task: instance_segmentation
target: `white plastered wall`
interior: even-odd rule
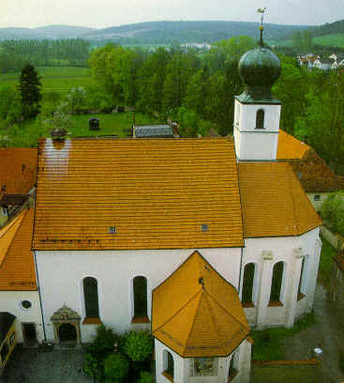
[[[17,319],[16,324],[16,330],[18,342],[23,342],[22,323],[35,323],[37,337],[37,341],[40,342],[44,339],[42,320],[40,305],[39,296],[37,291],[0,291],[0,311],[4,312],[8,312],[16,316]],[[25,300],[30,301],[32,305],[30,309],[25,309],[21,306],[21,302]]]
[[[43,314],[45,321],[47,339],[54,340],[53,326],[50,319],[54,312],[65,305],[78,312],[81,317],[81,337],[82,342],[90,342],[95,333],[96,325],[82,325],[82,321],[85,316],[82,284],[83,278],[90,276],[96,278],[98,282],[99,312],[101,321],[106,325],[112,327],[119,333],[141,325],[130,325],[133,316],[132,281],[135,276],[143,276],[147,278],[148,315],[151,320],[151,303],[152,290],[160,284],[190,256],[195,249],[184,249],[182,250],[147,250],[123,251],[36,251],[37,270],[39,278],[41,298],[43,303]],[[197,249],[201,254],[223,277],[238,289],[239,284],[241,260],[241,248],[222,248],[218,249]]]
[[[318,192],[316,193],[307,193],[307,195],[314,208],[317,212],[320,212],[322,205],[325,201],[327,198],[329,193],[322,193]],[[315,197],[316,196],[318,197]]]
[[[276,160],[278,140],[281,105],[277,104],[243,104],[236,100],[235,101],[234,130],[234,135],[236,154],[238,160]],[[264,129],[256,129],[256,115],[258,110],[264,110]]]
[[[245,265],[252,262],[256,264],[253,294],[253,299],[254,307],[244,309],[247,318],[250,326],[261,328],[275,326],[281,326],[292,327],[296,319],[312,310],[321,249],[321,242],[319,236],[319,227],[300,236],[294,237],[258,238],[245,239],[246,246],[243,252],[243,271]],[[283,306],[273,307],[269,306],[273,267],[279,261],[284,261],[284,268],[280,300]],[[302,261],[305,256],[305,264],[304,277],[301,291],[305,296],[301,300],[297,300],[299,283]],[[244,273],[242,271],[241,292]]]
[[[230,364],[232,358],[235,357],[235,368],[237,369],[238,373],[231,382],[244,383],[249,383],[250,379],[251,365],[251,343],[247,340],[243,341],[241,345],[230,355],[227,357],[219,357],[217,363],[218,363],[217,376],[191,376],[191,370],[193,361],[192,358],[183,358],[155,338],[156,381],[158,383],[167,383],[171,381],[163,375],[165,369],[164,362],[164,352],[167,351],[172,355],[174,363],[174,382],[183,383],[227,383]]]

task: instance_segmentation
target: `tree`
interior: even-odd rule
[[[30,64],[26,64],[22,70],[19,79],[19,89],[21,94],[22,110],[22,115],[26,121],[27,120],[36,117],[40,112],[40,102],[42,98],[41,91],[41,83],[40,78],[34,67]]]
[[[334,232],[338,232],[343,235],[344,235],[344,192],[334,192],[329,195],[323,204],[321,208],[321,215],[325,221],[326,220],[327,224]]]

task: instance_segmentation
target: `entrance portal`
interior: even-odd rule
[[[37,337],[35,323],[22,323],[22,329],[24,341],[27,345],[32,345],[37,343]]]
[[[77,338],[77,334],[75,326],[69,323],[64,323],[60,325],[58,329],[58,334],[60,342],[76,342]]]

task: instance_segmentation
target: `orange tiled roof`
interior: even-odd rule
[[[153,335],[162,342],[183,357],[227,356],[246,338],[250,330],[242,307],[236,289],[221,276],[196,250],[175,272],[153,291],[152,326]]]
[[[297,139],[291,135],[280,129],[279,134],[278,143],[277,156],[277,160],[302,159],[306,152],[312,148],[310,146]]]
[[[312,229],[321,225],[321,221],[302,188],[300,183],[290,165],[285,162],[274,162],[270,163],[239,163],[239,182],[243,209],[244,231],[244,237],[251,237],[292,236],[302,234]]]
[[[57,143],[47,140],[41,142],[40,147],[34,239],[34,249],[146,249],[224,247],[243,246],[243,236],[241,211],[236,162],[233,142],[225,138],[207,138],[203,139],[75,139]],[[208,224],[208,231],[202,231],[201,224]],[[116,234],[109,233],[109,227],[115,227]]]
[[[6,186],[5,193],[8,194],[27,194],[34,185],[36,180],[37,158],[37,149],[33,148],[0,148],[0,189],[4,185]]]
[[[37,290],[33,256],[31,249],[31,245],[33,226],[33,218],[34,214],[32,209],[26,209],[8,224],[0,230],[0,290]]]

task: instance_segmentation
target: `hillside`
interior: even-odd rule
[[[333,23],[328,23],[324,25],[318,27],[312,28],[313,37],[314,36],[322,36],[326,35],[344,33],[344,20],[340,20]]]
[[[59,25],[55,25],[30,29],[31,28],[0,28],[0,40],[11,39],[60,39],[81,38],[97,42],[106,41],[116,41],[123,44],[159,44],[201,42],[211,42],[239,35],[247,35],[257,39],[258,35],[258,23],[252,22],[210,21],[164,21],[160,22],[147,22],[100,29]],[[275,24],[266,24],[266,40],[278,40],[282,39],[296,31],[305,29],[308,26],[279,25]]]
[[[85,34],[95,30],[94,28],[60,25],[51,25],[47,26],[34,28],[0,28],[0,40],[19,39],[38,40],[47,39],[65,39],[78,38]]]
[[[103,29],[95,31],[85,35],[83,37],[92,40],[111,40],[123,43],[134,43],[138,44],[155,43],[167,43],[180,42],[184,43],[199,42],[206,42],[210,43],[218,40],[225,39],[233,36],[246,35],[256,38],[258,37],[258,23],[250,22],[214,21],[164,21],[162,22],[147,22]],[[307,28],[306,26],[279,25],[275,24],[266,24],[266,40],[282,39],[289,35],[293,32]]]

